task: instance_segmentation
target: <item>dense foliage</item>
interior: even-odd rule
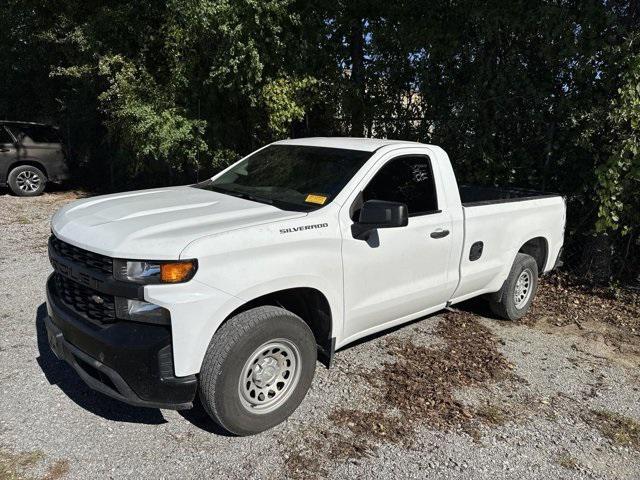
[[[464,1],[292,0],[112,0],[6,0],[0,4],[4,24],[0,32],[0,117],[51,122],[59,125],[71,150],[77,177],[90,187],[110,190],[193,181],[208,175],[239,156],[272,140],[289,136],[330,135],[371,136],[417,140],[441,144],[450,154],[460,179],[471,182],[514,185],[564,193],[569,200],[568,259],[573,266],[606,280],[614,277],[628,279],[638,275],[640,183],[640,6],[631,0]]]

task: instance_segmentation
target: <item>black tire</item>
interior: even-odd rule
[[[524,316],[528,311],[537,291],[538,281],[538,268],[535,259],[529,255],[518,252],[510,272],[500,291],[490,296],[490,306],[493,313],[502,318],[508,320],[517,320]],[[529,273],[529,279],[528,287],[526,297],[518,296],[522,299],[519,305],[516,301],[516,290],[518,282],[521,276],[526,277],[525,271]]]
[[[44,173],[37,167],[30,165],[20,165],[11,170],[8,176],[8,184],[13,193],[18,196],[29,197],[41,195],[45,188],[47,179]]]
[[[207,350],[199,376],[199,393],[201,402],[213,421],[229,432],[238,436],[252,435],[278,425],[293,413],[307,393],[315,372],[317,349],[313,333],[307,324],[297,316],[287,310],[268,305],[247,310],[231,318],[214,335]],[[295,372],[290,373],[291,383],[277,392],[275,384],[266,387],[269,395],[274,392],[275,403],[272,411],[259,411],[262,406],[251,405],[251,392],[265,392],[255,387],[255,375],[267,371],[264,367],[259,372],[254,366],[267,362],[268,356],[254,362],[255,354],[271,342],[284,342],[279,357],[277,352],[270,358],[276,359],[279,370],[290,368],[281,362],[295,356]],[[240,384],[240,378],[244,378],[249,367],[247,381]],[[265,350],[271,355],[277,348]],[[290,346],[289,356],[282,357]]]

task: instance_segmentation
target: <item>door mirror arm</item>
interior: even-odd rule
[[[381,228],[396,228],[408,225],[408,209],[406,204],[379,200],[369,200],[363,204],[360,210],[359,220],[351,225],[352,234],[355,239],[363,240],[367,240],[372,231]]]

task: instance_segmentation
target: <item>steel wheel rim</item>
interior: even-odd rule
[[[16,180],[17,185],[20,190],[26,192],[32,192],[37,191],[40,185],[40,178],[38,174],[29,170],[21,172],[17,175]]]
[[[522,309],[527,303],[531,295],[532,289],[532,281],[533,275],[530,269],[526,268],[528,269],[523,270],[517,280],[514,291],[514,301],[516,309]]]
[[[280,407],[291,395],[299,382],[301,370],[301,362],[299,350],[293,343],[285,339],[275,339],[265,343],[256,349],[248,358],[242,370],[238,386],[239,395],[243,407],[252,413],[259,414],[267,414]]]

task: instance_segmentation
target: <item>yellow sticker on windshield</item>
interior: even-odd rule
[[[309,203],[313,203],[317,204],[322,205],[326,202],[327,198],[326,196],[320,195],[310,194],[306,196],[305,202]]]

